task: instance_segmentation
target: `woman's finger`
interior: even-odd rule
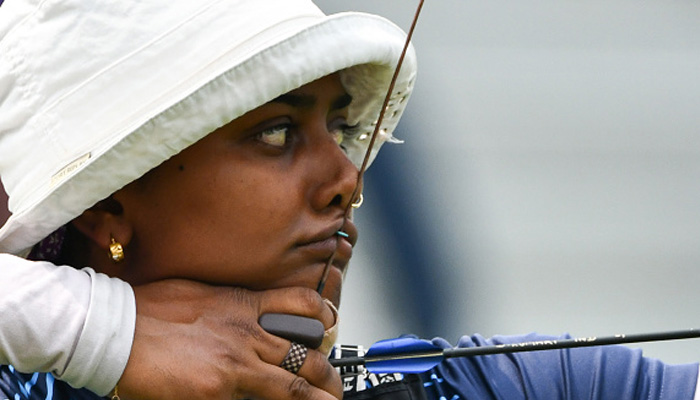
[[[260,291],[260,310],[261,314],[268,313],[277,313],[297,315],[312,318],[321,321],[325,329],[332,327],[335,323],[335,315],[329,306],[317,292],[309,288],[297,287]]]
[[[342,398],[342,383],[340,377],[325,359],[317,352],[310,350],[304,365],[298,374],[293,374],[277,366],[268,364],[257,371],[255,375],[246,380],[247,386],[244,391],[244,398],[265,399],[298,400],[329,400]],[[261,375],[268,379],[260,379]]]

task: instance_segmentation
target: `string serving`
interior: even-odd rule
[[[343,231],[345,224],[349,219],[353,201],[357,198],[362,186],[362,181],[369,162],[371,152],[374,146],[380,130],[392,94],[406,54],[408,50],[419,16],[423,6],[424,0],[420,0],[417,8],[395,70],[391,80],[369,143],[362,163],[358,173],[357,182],[350,199],[345,209],[343,223],[339,231]],[[325,266],[316,290],[320,294],[322,293],[332,265],[338,250],[340,237],[336,236],[336,248],[329,258]]]

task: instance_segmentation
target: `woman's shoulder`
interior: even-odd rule
[[[444,391],[462,398],[506,398],[510,399],[541,398],[574,398],[657,399],[661,400],[692,399],[698,377],[698,364],[670,365],[656,359],[645,357],[641,350],[619,345],[524,352],[449,359],[439,364],[427,374],[423,374],[423,378],[430,381],[432,389]],[[520,344],[526,342],[547,342],[573,338],[568,334],[556,336],[531,333],[526,335],[496,336],[486,338],[480,335],[463,336],[458,340],[457,347],[475,347]],[[432,343],[441,348],[453,347],[445,339],[433,339]]]

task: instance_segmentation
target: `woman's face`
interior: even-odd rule
[[[336,73],[292,91],[250,112],[217,130],[114,195],[124,208],[123,218],[131,225],[131,237],[125,241],[125,258],[122,277],[135,285],[169,277],[187,278],[213,283],[240,286],[255,290],[293,286],[316,287],[327,261],[338,244],[338,251],[323,295],[338,305],[344,271],[348,264],[357,235],[354,225],[348,221],[343,229],[351,236],[347,239],[335,235],[343,224],[345,210],[357,182],[358,171],[345,155],[338,143],[347,129],[347,110],[350,100]]]

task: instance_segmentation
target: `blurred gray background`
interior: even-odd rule
[[[366,178],[365,204],[357,215],[361,236],[343,296],[341,341],[364,344],[408,332],[444,337],[454,342],[463,334],[569,333],[582,336],[700,327],[700,54],[700,3],[695,1],[623,0],[457,1],[427,0],[414,39],[419,59],[419,75],[415,93],[396,135],[407,143],[385,147]],[[324,11],[362,10],[382,14],[407,30],[417,1],[316,0]],[[644,345],[646,354],[672,362],[700,361],[700,340]]]
[[[341,341],[363,344],[409,332],[455,340],[463,334],[569,333],[582,336],[700,327],[700,5],[697,1],[623,0],[457,1],[427,0],[414,40],[419,59],[419,77],[413,98],[396,135],[406,141],[405,145],[387,145],[366,178],[365,204],[356,216],[362,233],[343,297]],[[415,6],[414,0],[316,0],[326,12],[354,9],[379,13],[407,29]],[[646,354],[672,362],[700,361],[700,340],[644,345]]]

